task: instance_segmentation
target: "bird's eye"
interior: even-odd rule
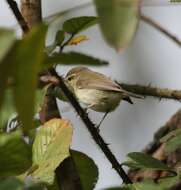
[[[74,76],[70,76],[66,79],[69,81],[71,81],[72,80]]]

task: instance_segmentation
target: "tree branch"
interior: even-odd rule
[[[172,99],[176,100],[181,101],[181,90],[173,90],[165,88],[159,88],[148,86],[146,86],[134,84],[118,83],[122,88],[126,90],[134,93],[137,94],[145,96],[150,96],[155,97],[161,99],[163,98],[168,99]]]
[[[13,0],[6,0],[10,7],[15,17],[21,28],[24,33],[27,33],[29,30],[29,28],[24,18],[18,8],[17,3]]]
[[[21,9],[22,15],[23,15],[25,19],[28,24],[29,27],[31,28],[36,25],[42,22],[42,15],[41,4],[41,0],[21,0]]]
[[[143,14],[140,15],[141,20],[150,25],[156,29],[158,30],[169,38],[174,42],[180,47],[181,47],[181,40],[180,40],[173,34],[166,29],[158,23],[156,22],[152,19],[148,17]]]

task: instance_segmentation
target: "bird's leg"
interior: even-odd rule
[[[89,105],[85,108],[84,109],[84,110],[87,114],[88,109],[89,109],[96,104],[91,104]]]
[[[107,111],[104,115],[99,123],[96,128],[97,128],[98,132],[100,129],[100,127],[106,116],[108,115],[109,111]]]

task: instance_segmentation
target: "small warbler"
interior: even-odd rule
[[[101,123],[105,117],[109,112],[114,111],[119,104],[121,100],[123,100],[127,101],[132,104],[133,104],[132,99],[131,101],[130,97],[139,98],[144,98],[140,96],[122,89],[120,85],[119,85],[108,77],[103,74],[96,72],[93,71],[86,67],[80,66],[79,66],[70,70],[67,74],[65,78],[65,82],[71,91],[72,91],[79,102],[84,104],[89,108],[98,112],[104,112],[105,114],[102,120],[101,119]]]

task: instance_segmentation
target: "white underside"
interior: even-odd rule
[[[122,97],[121,93],[118,92],[104,91],[92,89],[80,89],[76,90],[75,94],[78,99],[81,103],[83,103],[90,108],[96,111],[100,112],[104,112],[113,111],[119,104],[122,98]]]

